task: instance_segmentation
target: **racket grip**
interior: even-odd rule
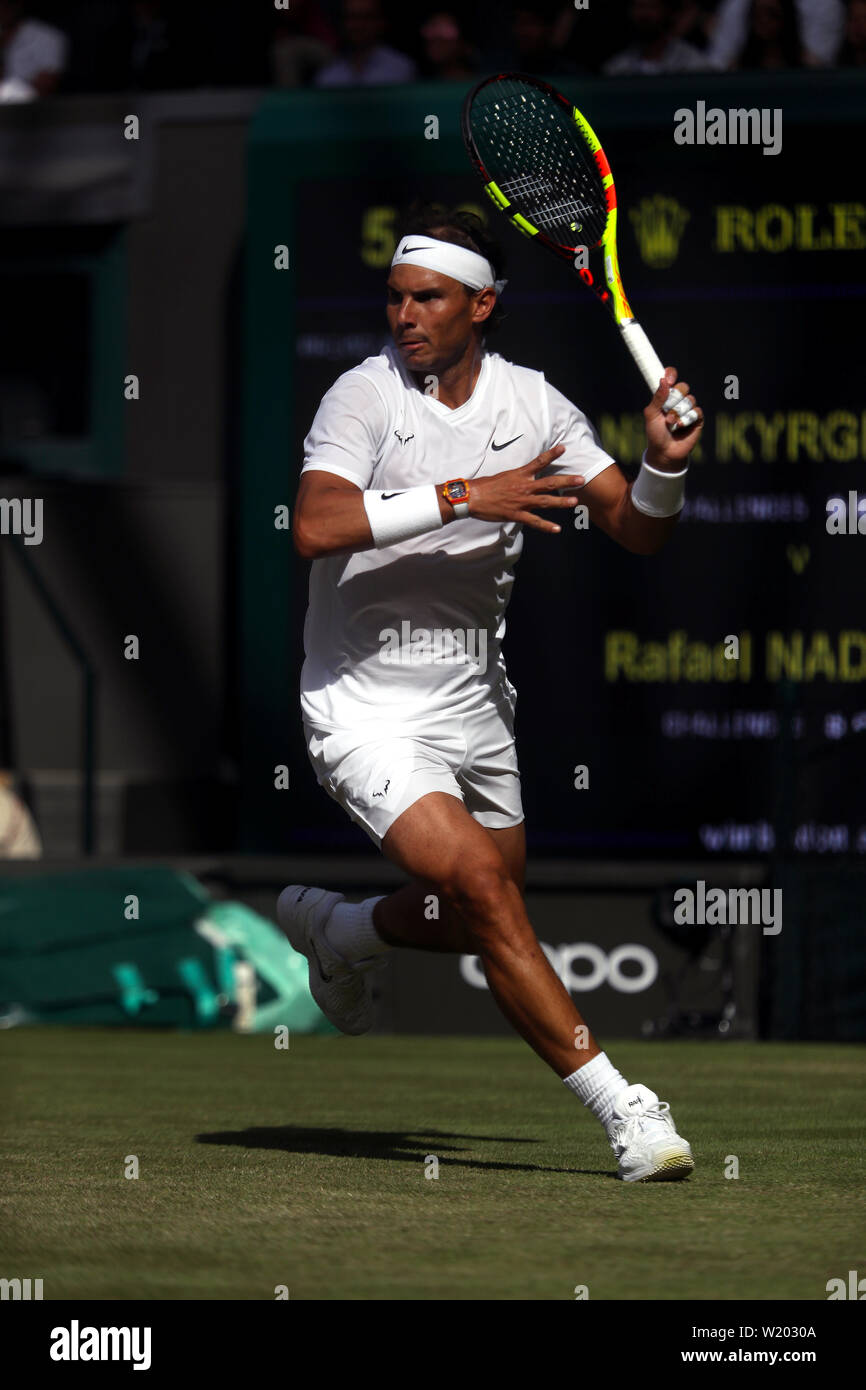
[[[620,325],[623,338],[650,390],[654,395],[657,390],[665,369],[642,327],[635,319]],[[665,411],[675,410],[677,406],[683,399],[680,393],[672,389],[663,407]],[[677,410],[678,415],[684,413]]]
[[[657,390],[660,379],[664,374],[664,367],[643,329],[635,319],[620,325],[623,338],[646,382],[653,394]]]

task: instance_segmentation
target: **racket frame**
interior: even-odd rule
[[[662,362],[633,313],[622,283],[617,252],[617,196],[613,175],[600,141],[583,113],[561,93],[541,79],[520,72],[503,72],[484,78],[473,87],[464,100],[461,115],[461,130],[465,146],[488,195],[499,210],[504,213],[521,234],[535,240],[570,266],[613,316],[623,339],[650,390],[655,394],[664,371]],[[527,83],[557,101],[580,132],[595,161],[605,194],[606,220],[601,237],[585,250],[601,251],[604,270],[604,285],[587,265],[579,269],[574,262],[584,243],[567,246],[554,240],[520,213],[509,211],[513,204],[486,169],[479,153],[472,130],[471,115],[474,99],[484,87],[504,79]],[[691,423],[698,418],[678,391],[671,390],[663,407],[665,411],[674,410],[681,418],[679,424]]]

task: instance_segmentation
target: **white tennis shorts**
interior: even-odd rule
[[[460,798],[471,815],[484,827],[495,829],[517,826],[524,820],[514,736],[514,698],[510,702],[462,715],[439,715],[413,723],[374,722],[332,731],[304,722],[308,753],[318,781],[378,847],[396,819],[416,801],[434,790]]]

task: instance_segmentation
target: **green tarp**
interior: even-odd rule
[[[239,903],[216,902],[191,875],[160,867],[123,867],[0,879],[0,1027],[29,1023],[153,1026],[197,1028],[230,1027],[259,1033],[283,1025],[296,1032],[334,1033],[309,994],[306,960],[293,951],[276,925]]]

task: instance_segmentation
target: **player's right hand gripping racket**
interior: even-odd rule
[[[610,166],[599,141],[585,117],[565,97],[548,84],[527,74],[507,73],[490,76],[478,83],[463,102],[462,132],[465,145],[491,199],[521,231],[570,264],[613,315],[624,340],[653,395],[665,370],[643,329],[634,318],[622,285],[616,248],[617,198]],[[679,392],[672,389],[662,408],[680,415],[680,428],[694,423],[699,417]],[[590,265],[590,252],[595,263],[601,257],[603,267]]]

